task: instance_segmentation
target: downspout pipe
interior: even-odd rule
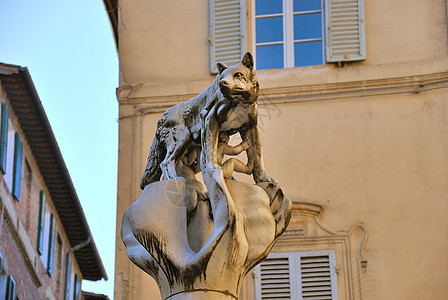
[[[73,253],[86,246],[91,243],[91,238],[89,237],[88,236],[87,240],[84,241],[73,247],[67,252],[72,253]]]

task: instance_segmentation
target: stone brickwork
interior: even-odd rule
[[[9,116],[15,131],[19,133],[23,141],[23,147],[20,200],[14,199],[4,177],[0,172],[0,214],[2,218],[0,238],[0,252],[2,256],[2,265],[3,269],[0,290],[0,296],[3,295],[7,276],[11,275],[15,282],[15,295],[19,300],[36,299],[44,299],[55,300],[64,299],[66,282],[66,274],[67,254],[72,248],[47,187],[36,162],[34,156],[11,106],[7,95],[4,91],[0,79],[0,103],[8,103]],[[48,274],[46,262],[48,251],[44,251],[42,256],[38,253],[37,246],[40,204],[40,194],[42,189],[46,197],[47,211],[54,215],[55,228],[54,241],[54,252],[53,275]],[[74,255],[71,253],[71,272],[76,274],[81,282],[83,277]],[[43,241],[48,246],[48,237]],[[73,281],[70,293],[73,296]]]

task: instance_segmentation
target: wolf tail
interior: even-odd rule
[[[143,190],[145,186],[151,183],[159,180],[162,174],[162,169],[161,171],[160,164],[163,159],[165,150],[160,143],[159,138],[158,140],[157,135],[154,139],[151,147],[149,153],[146,166],[141,180],[140,187]]]

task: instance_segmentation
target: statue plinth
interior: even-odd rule
[[[225,180],[220,169],[205,172],[204,180],[208,186],[213,187],[209,191],[210,200],[201,200],[198,206],[206,209],[197,209],[187,216],[188,188],[185,180],[179,179],[160,181],[146,186],[142,194],[124,213],[122,228],[122,238],[127,248],[128,255],[134,263],[154,278],[159,286],[163,299],[237,299],[244,276],[259,262],[266,257],[276,240],[285,229],[289,221],[291,206],[290,200],[284,196],[280,188],[274,184],[264,184],[264,189],[256,185],[241,182],[231,179]]]

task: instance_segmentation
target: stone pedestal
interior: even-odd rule
[[[209,189],[209,199],[199,200],[195,209],[187,216],[187,204],[190,198],[186,181],[182,179],[171,179],[153,183],[146,186],[142,194],[125,212],[121,230],[122,238],[127,248],[128,255],[134,263],[154,278],[159,286],[163,299],[238,299],[241,284],[244,277],[256,264],[266,257],[276,240],[286,228],[290,217],[291,203],[276,183],[262,183],[258,185],[239,182],[232,179],[224,180],[221,169],[214,169],[203,172],[204,181]]]

